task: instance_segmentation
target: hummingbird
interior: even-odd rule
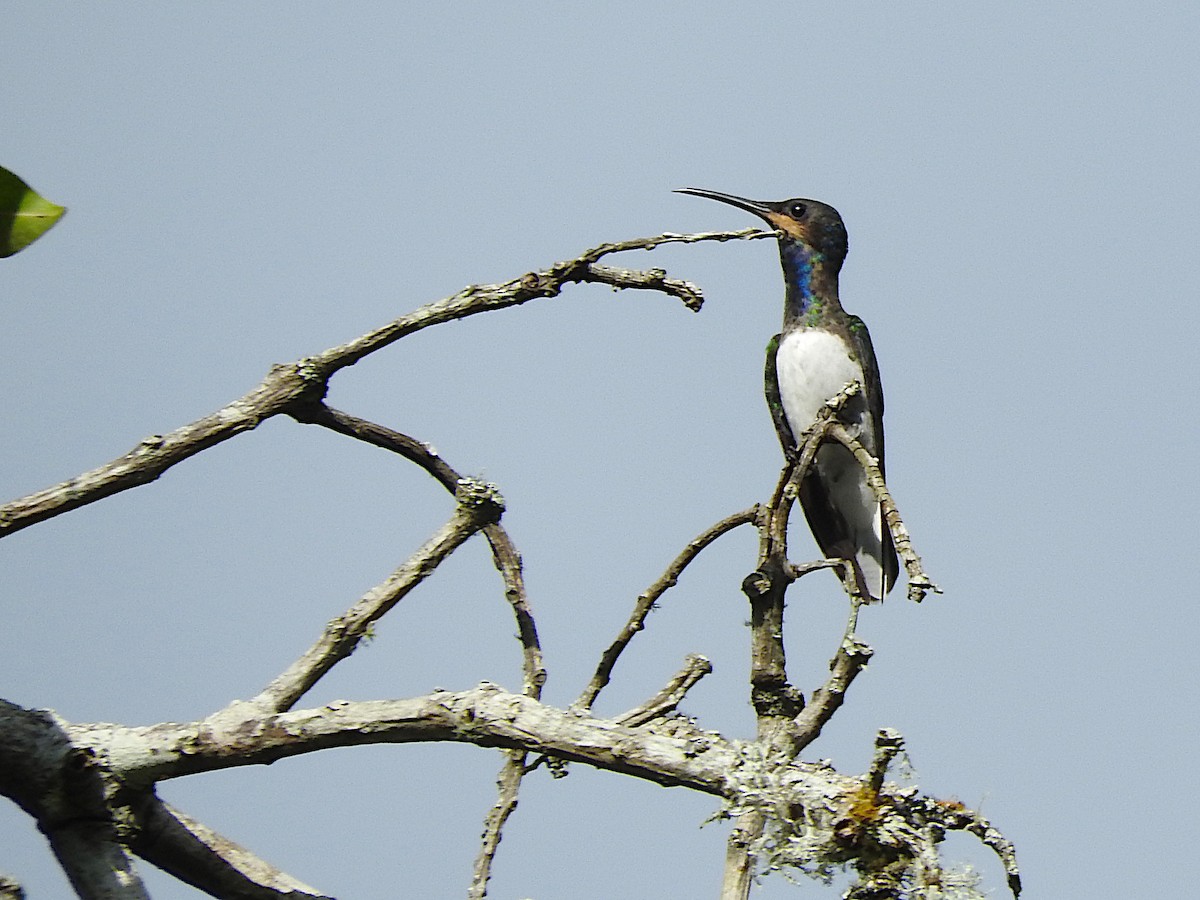
[[[760,217],[776,230],[785,284],[783,329],[768,345],[765,380],[767,399],[786,456],[795,458],[798,437],[811,427],[822,407],[852,381],[862,386],[839,411],[839,419],[884,469],[883,396],[878,366],[867,327],[861,319],[842,310],[837,281],[848,250],[847,232],[838,210],[822,202],[801,197],[775,202],[753,200],[711,190],[684,188],[678,192],[727,203]],[[812,467],[799,484],[798,498],[815,540],[826,557],[849,560],[859,591],[866,600],[879,601],[891,589],[897,577],[898,563],[890,532],[884,521],[881,506],[867,482],[865,472],[849,450],[836,441],[827,441],[817,450]]]

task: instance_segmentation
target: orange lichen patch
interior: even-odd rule
[[[879,794],[868,785],[864,785],[848,796],[847,816],[861,824],[868,824],[878,819],[883,814]]]

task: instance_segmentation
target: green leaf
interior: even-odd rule
[[[67,209],[47,200],[31,189],[22,179],[0,166],[0,258],[12,256],[36,240],[58,222]]]

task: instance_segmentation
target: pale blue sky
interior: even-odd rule
[[[851,233],[842,301],[869,322],[883,373],[890,484],[930,573],[947,591],[916,608],[899,591],[861,624],[877,655],[813,753],[860,772],[879,726],[902,731],[922,788],[981,807],[1017,844],[1030,900],[1188,894],[1194,883],[1190,836],[1197,646],[1195,509],[1197,264],[1197,6],[1185,3],[846,4],[787,3],[454,4],[70,4],[47,2],[9,9],[0,41],[1,162],[71,212],[43,242],[0,265],[1,495],[14,498],[92,467],[242,395],[274,364],[322,350],[474,281],[501,281],[611,239],[755,224],[740,211],[669,192],[688,184],[767,199],[808,195],[839,207]],[[699,282],[709,299],[699,316],[660,296],[591,289],[419,334],[334,379],[333,404],[433,442],[453,465],[499,483],[525,564],[550,668],[547,700],[569,703],[640,592],[695,533],[769,494],[781,460],[761,394],[761,349],[780,321],[782,288],[774,247],[761,242],[669,248],[625,259]],[[409,466],[319,431],[279,420],[172,471],[159,482],[15,535],[0,545],[0,696],[82,721],[188,720],[255,692],[312,640],[324,623],[404,559],[451,511],[442,490]],[[164,785],[162,795],[306,881],[343,898],[462,897],[500,757],[471,747],[385,747],[334,753]],[[710,800],[576,767],[566,780],[531,777],[500,851],[493,898],[714,897],[725,837]],[[513,626],[482,545],[471,545],[384,621],[377,637],[306,700],[397,696],[491,681],[520,686]],[[749,531],[713,547],[664,600],[598,708],[614,713],[654,693],[689,651],[707,654],[717,667],[684,706],[707,726],[747,736],[745,603],[737,587],[755,563]],[[798,687],[813,688],[839,635],[843,605],[832,576],[811,576],[790,593],[791,658]],[[41,838],[14,806],[0,806],[0,869],[23,880],[35,900],[65,893]],[[949,855],[974,860],[999,892],[1000,867],[971,840],[954,840]],[[831,889],[769,879],[756,897],[833,897]],[[156,897],[199,896],[148,870]]]

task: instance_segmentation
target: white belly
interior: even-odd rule
[[[798,441],[803,432],[811,426],[822,406],[852,381],[864,382],[862,366],[852,358],[850,348],[840,336],[825,331],[811,330],[793,332],[784,337],[779,346],[776,358],[781,403],[794,436]]]
[[[814,526],[814,534],[825,553],[837,555],[854,555],[870,592],[879,600],[886,591],[882,548],[883,526],[880,507],[858,463],[841,445],[826,442],[817,453],[811,475],[819,480],[830,503],[837,512],[843,524],[821,534]],[[819,410],[849,382],[865,382],[862,367],[851,355],[851,347],[840,337],[823,330],[792,332],[781,341],[776,358],[780,397],[788,423],[797,442],[813,423]],[[874,428],[865,394],[868,386],[863,384],[864,395],[849,402],[839,417],[872,454],[877,454]],[[836,539],[850,541],[852,549],[829,545]]]

